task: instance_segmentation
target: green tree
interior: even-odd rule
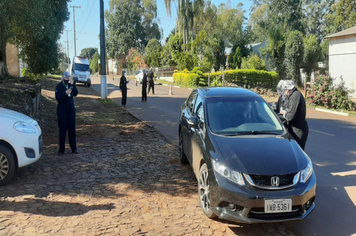
[[[81,50],[80,56],[85,57],[87,57],[89,60],[92,59],[93,55],[96,53],[98,53],[98,48],[88,47],[90,48],[85,48]]]
[[[29,0],[25,1],[19,0],[2,0],[0,4],[0,78],[5,78],[9,76],[6,61],[6,44],[11,43],[22,49],[19,55],[28,66],[27,70],[31,73],[36,74],[41,74],[53,71],[58,68],[58,63],[59,55],[57,42],[63,29],[63,24],[68,18],[69,14],[67,6],[68,0],[59,0],[55,1],[49,0]]]
[[[268,4],[264,4],[254,8],[256,9],[252,12],[248,22],[248,28],[251,41],[252,42],[262,42],[268,39],[268,28],[261,27],[267,24],[266,23],[268,18]]]
[[[130,48],[136,48],[143,51],[143,50],[146,45],[146,34],[144,28],[142,24],[142,19],[143,9],[140,0],[110,0],[109,3],[109,10],[106,11],[105,14],[107,22],[107,26],[108,30],[106,31],[107,35],[106,38],[108,53],[110,57],[117,59],[124,59],[128,53]]]
[[[288,77],[296,83],[296,84],[301,85],[300,76],[300,68],[303,62],[304,46],[302,33],[299,31],[292,31],[289,35],[286,41],[285,48],[285,62],[287,74]]]
[[[249,69],[262,70],[266,70],[266,64],[264,60],[260,58],[255,54],[254,54],[250,56],[246,58],[246,57],[242,59],[241,69]]]
[[[305,31],[307,35],[316,35],[317,38],[319,43],[321,42],[326,35],[327,31],[327,26],[326,22],[327,16],[330,12],[332,4],[334,4],[335,0],[303,0],[303,11],[304,15],[303,22]]]
[[[93,73],[98,72],[99,67],[98,64],[99,59],[100,61],[100,56],[98,52],[96,51],[92,57],[90,61],[90,68],[92,72]]]
[[[332,6],[330,11],[326,18],[327,20],[328,29],[327,30],[329,34],[335,33],[354,26],[356,25],[356,1],[354,0],[340,0],[335,2]]]
[[[145,42],[149,42],[150,39],[155,39],[159,40],[162,38],[162,34],[158,24],[159,22],[158,18],[157,17],[157,4],[155,0],[142,0],[143,14],[142,24],[144,28],[146,35],[146,37]]]
[[[303,66],[308,77],[309,78],[314,68],[317,68],[317,64],[321,56],[321,48],[317,38],[315,35],[311,35],[313,36],[308,36],[304,38],[304,51]]]
[[[151,39],[148,43],[145,49],[145,55],[146,63],[151,67],[160,67],[161,63],[161,57],[162,47],[160,43],[157,39]]]

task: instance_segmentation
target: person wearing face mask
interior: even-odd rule
[[[59,146],[58,155],[63,155],[65,151],[65,143],[67,131],[68,133],[69,143],[72,153],[77,154],[78,152],[76,144],[76,113],[73,96],[74,97],[78,95],[78,90],[69,73],[70,72],[65,71],[62,76],[61,82],[57,84],[55,91],[55,97],[58,103],[57,108],[57,112],[59,131]]]
[[[288,129],[291,134],[304,151],[305,147],[309,132],[309,128],[306,119],[306,103],[304,97],[300,91],[294,86],[294,82],[291,80],[286,80],[284,86],[284,93],[287,99],[284,106],[285,110],[281,110],[279,114],[282,114],[287,122]]]

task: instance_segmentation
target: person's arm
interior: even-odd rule
[[[57,85],[55,91],[55,97],[58,102],[59,102],[67,98],[69,96],[66,93],[66,89],[62,83],[61,83]]]

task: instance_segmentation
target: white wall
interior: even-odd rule
[[[334,84],[339,84],[341,81],[341,76],[348,89],[354,90],[354,92],[350,94],[351,97],[356,98],[356,36],[342,36],[344,37],[332,38],[329,39],[329,70],[331,77],[335,79]]]

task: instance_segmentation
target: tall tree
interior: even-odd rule
[[[287,76],[294,81],[295,81],[296,84],[301,85],[300,76],[300,68],[303,62],[304,50],[303,36],[301,32],[297,31],[292,31],[289,35],[286,41],[285,50],[285,63],[287,72]]]
[[[27,64],[29,72],[36,74],[42,74],[52,71],[58,67],[58,48],[59,46],[57,42],[63,29],[63,22],[67,20],[69,15],[67,4],[68,0],[29,0],[25,1],[19,0],[2,0],[0,4],[0,78],[8,77],[8,73],[6,61],[6,44],[9,42],[21,49],[19,56]]]
[[[111,0],[109,3],[109,10],[107,10],[105,14],[107,22],[107,26],[108,30],[106,31],[107,35],[106,39],[107,41],[108,54],[112,57],[117,59],[121,59],[125,58],[128,53],[130,48],[136,48],[142,51],[146,45],[146,33],[142,24],[142,19],[143,9],[140,0]]]
[[[303,21],[305,32],[308,35],[315,35],[317,38],[319,43],[323,40],[327,33],[327,29],[328,25],[326,24],[327,16],[330,12],[331,10],[331,6],[334,4],[335,0],[303,0],[303,10],[304,16]]]
[[[354,0],[341,0],[337,1],[332,5],[330,13],[327,16],[327,20],[328,28],[327,30],[329,34],[335,33],[354,26],[356,25],[356,1]]]
[[[155,0],[142,0],[143,13],[143,17],[142,24],[144,28],[146,33],[146,37],[145,41],[147,42],[151,39],[155,39],[160,40],[162,37],[161,29],[159,27],[159,20],[157,16],[157,4]]]
[[[88,47],[90,48],[85,48],[81,50],[80,56],[85,57],[87,57],[89,60],[92,59],[93,55],[98,52],[98,48]]]
[[[147,64],[151,67],[159,67],[161,64],[161,57],[162,47],[160,43],[157,39],[151,39],[148,43],[145,49],[145,60]]]
[[[310,77],[311,74],[314,68],[316,68],[318,62],[321,57],[321,48],[317,38],[314,34],[310,36],[306,36],[304,39],[304,51],[303,66],[308,77]]]

